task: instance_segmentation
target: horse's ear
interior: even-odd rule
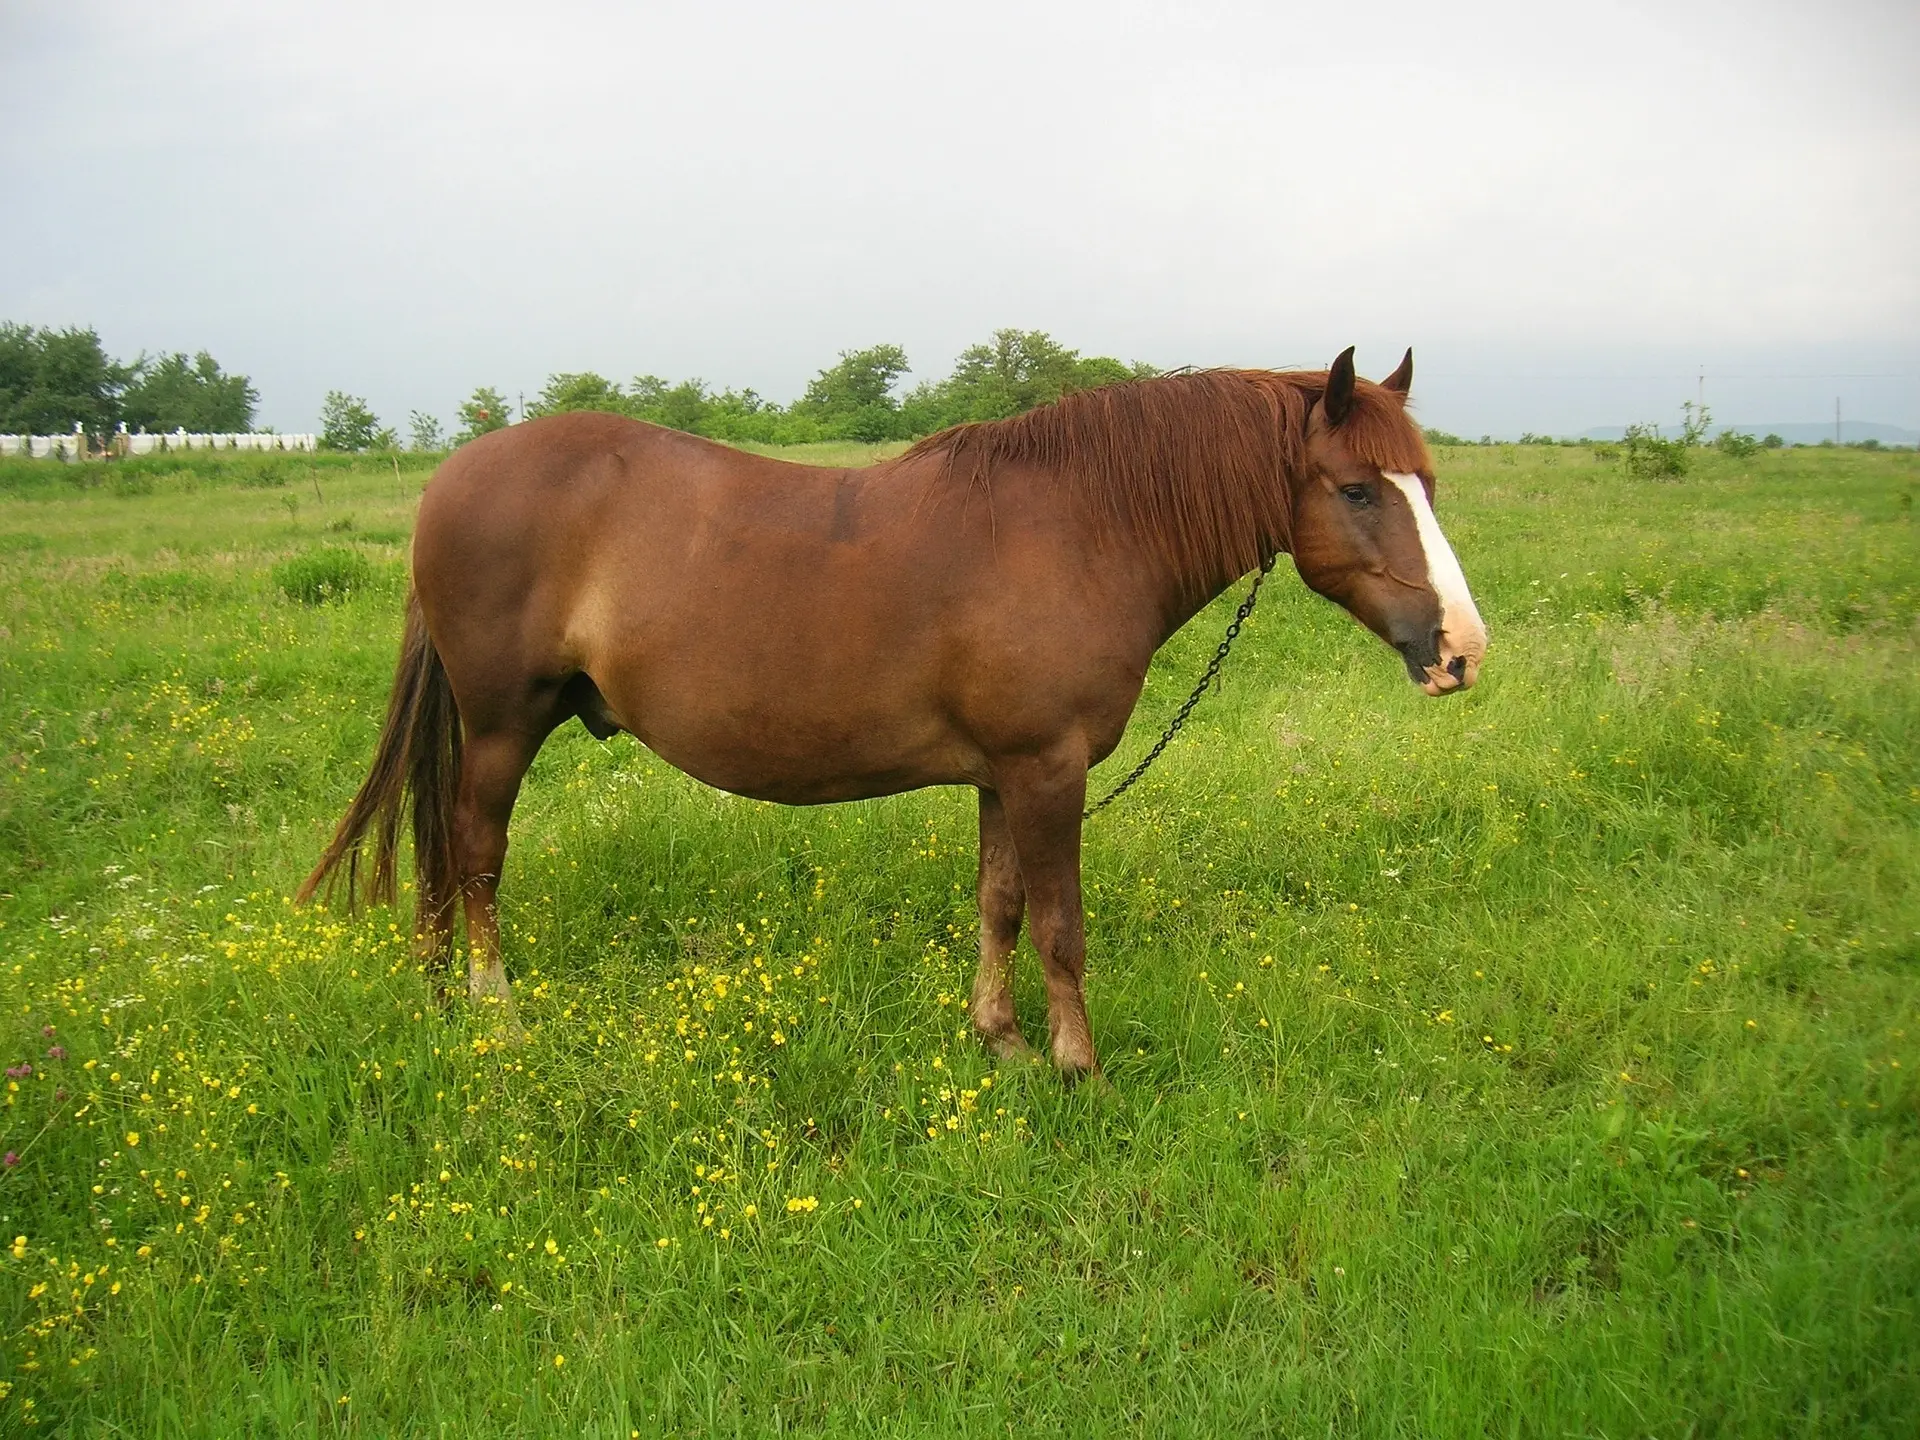
[[[1396,370],[1381,382],[1382,388],[1396,393],[1404,399],[1410,391],[1413,372],[1413,355],[1410,347]]]
[[[1330,368],[1323,404],[1328,425],[1338,426],[1346,419],[1352,408],[1355,380],[1355,373],[1353,360],[1354,348],[1350,346],[1337,357]]]

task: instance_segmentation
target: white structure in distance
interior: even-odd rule
[[[267,432],[194,433],[182,429],[167,433],[128,432],[123,424],[108,443],[105,454],[140,455],[182,450],[317,451],[319,437],[314,434],[279,434]],[[0,456],[24,455],[35,458],[86,459],[103,452],[96,452],[82,426],[77,425],[71,435],[0,435]]]

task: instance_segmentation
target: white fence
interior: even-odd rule
[[[315,451],[318,446],[318,436],[313,434],[237,433],[217,433],[197,434],[180,430],[169,434],[123,433],[120,438],[127,445],[127,453],[139,455],[165,450],[227,449],[259,451]]]
[[[88,440],[83,434],[62,436],[0,435],[0,455],[29,455],[35,458],[54,456],[63,459],[78,459],[87,452]]]
[[[182,430],[163,434],[129,433],[123,428],[110,439],[106,453],[145,455],[163,451],[206,450],[274,451],[315,451],[319,447],[317,434],[231,433],[195,433]],[[65,460],[86,459],[95,453],[86,435],[78,427],[72,435],[0,435],[0,455],[24,455],[36,458],[55,457]]]

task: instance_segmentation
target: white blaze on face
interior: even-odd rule
[[[1445,676],[1447,664],[1457,656],[1465,659],[1465,675],[1457,687],[1450,674],[1442,684],[1439,677],[1430,679],[1428,688],[1436,692],[1473,684],[1487,645],[1487,633],[1454,552],[1440,528],[1421,479],[1415,475],[1385,472],[1384,477],[1402,492],[1414,516],[1428,571],[1428,582],[1441,603],[1440,669]]]

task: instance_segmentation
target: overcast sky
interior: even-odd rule
[[[0,2],[0,319],[97,327],[112,353],[205,348],[258,383],[264,423],[309,430],[328,388],[360,393],[400,428],[415,407],[445,419],[476,384],[532,393],[557,369],[699,377],[789,400],[841,349],[897,340],[924,377],[1000,325],[1044,329],[1081,350],[1162,364],[1323,365],[1347,343],[1376,377],[1414,345],[1421,418],[1472,435],[1675,419],[1704,365],[1707,398],[1721,421],[1831,420],[1836,394],[1850,417],[1920,428],[1920,9],[1912,0],[1718,4],[1096,3],[533,4]]]

